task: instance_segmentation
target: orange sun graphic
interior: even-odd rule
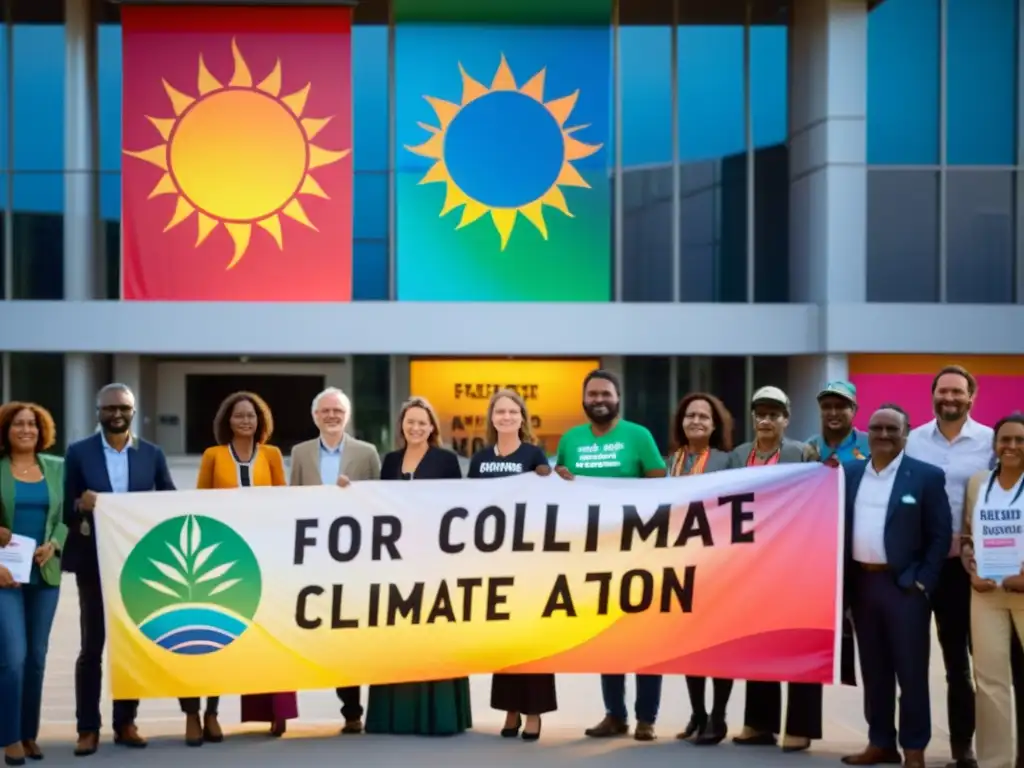
[[[234,255],[227,267],[231,269],[242,259],[249,245],[254,224],[267,232],[283,250],[281,214],[316,231],[298,199],[301,194],[331,199],[309,172],[345,158],[351,150],[330,150],[316,145],[312,141],[332,118],[303,117],[310,84],[292,94],[281,96],[282,74],[280,59],[266,78],[254,86],[250,69],[233,39],[234,72],[225,86],[208,71],[200,53],[198,68],[197,97],[182,93],[163,80],[175,117],[169,118],[146,116],[165,141],[143,151],[124,150],[125,154],[145,161],[165,171],[147,199],[162,195],[176,195],[176,207],[164,233],[196,214],[198,226],[197,247],[221,224],[234,241]]]

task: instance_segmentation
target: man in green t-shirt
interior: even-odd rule
[[[666,477],[666,464],[649,430],[638,424],[620,419],[620,385],[617,377],[609,371],[598,369],[588,374],[583,384],[583,408],[589,423],[574,427],[564,434],[558,445],[555,472],[564,479],[571,480],[577,475],[612,478]],[[601,675],[602,690],[606,714],[600,723],[584,732],[591,737],[608,737],[628,734],[628,713],[625,701],[625,675]],[[658,675],[637,675],[637,690],[635,703],[636,725],[633,737],[639,741],[655,740],[654,725],[660,704],[662,677]]]

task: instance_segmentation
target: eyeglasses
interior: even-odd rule
[[[110,414],[115,413],[119,413],[126,414],[130,413],[134,410],[134,406],[121,404],[123,405],[105,405],[98,407],[101,412]]]

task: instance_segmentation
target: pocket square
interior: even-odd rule
[[[917,502],[916,498],[910,494],[906,494],[901,498],[901,502],[905,504],[916,504]]]

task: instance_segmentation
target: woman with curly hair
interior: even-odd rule
[[[695,475],[732,468],[730,453],[733,448],[733,419],[721,400],[713,395],[698,392],[689,394],[681,400],[674,414],[670,429],[673,451],[669,460],[670,476]],[[705,701],[706,677],[687,676],[686,680],[691,706],[692,716],[685,730],[676,737],[699,745],[716,745],[727,736],[726,711],[733,686],[733,680],[713,678],[713,706],[709,717]]]
[[[43,756],[36,742],[40,724],[43,679],[50,632],[58,603],[61,575],[60,554],[68,531],[63,521],[64,459],[41,453],[54,445],[56,431],[52,417],[47,410],[34,403],[13,402],[0,407],[0,547],[9,547],[13,534],[30,539],[35,543],[34,561],[28,583],[16,583],[9,569],[0,564],[0,713],[0,745],[4,746],[5,763],[12,766],[24,765],[27,758],[39,761]]]
[[[260,486],[286,486],[284,465],[281,451],[268,443],[273,431],[272,413],[266,402],[256,394],[242,391],[229,395],[220,405],[214,419],[213,430],[216,444],[205,451],[202,458],[197,483],[198,489],[215,489]],[[297,717],[297,697],[294,692],[242,695],[242,722],[271,722],[271,735],[278,737],[285,733],[288,719]],[[219,697],[208,697],[203,722],[199,717],[200,702],[198,698],[181,699],[182,710],[186,715],[186,742],[191,746],[198,746],[205,742],[222,742],[223,735],[218,719]]]

